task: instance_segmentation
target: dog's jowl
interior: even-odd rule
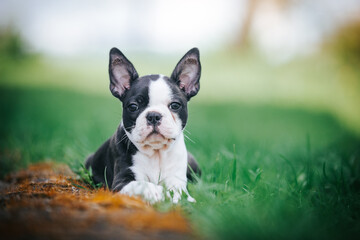
[[[148,75],[140,77],[132,64],[116,47],[110,50],[109,68],[110,84],[110,92],[121,101],[123,110],[121,122],[114,135],[109,139],[93,154],[86,161],[86,167],[92,169],[94,183],[107,183],[109,188],[122,194],[142,196],[146,200],[152,203],[163,200],[168,196],[174,203],[178,202],[183,194],[187,195],[187,201],[194,201],[187,191],[187,181],[192,179],[192,173],[200,174],[200,170],[194,158],[186,149],[183,132],[188,117],[187,102],[198,93],[200,86],[199,82],[201,71],[201,66],[199,58],[199,52],[197,48],[192,49],[179,61],[170,77],[159,75]]]

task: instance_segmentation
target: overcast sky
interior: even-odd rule
[[[163,53],[170,52],[183,52],[194,46],[198,46],[204,51],[214,51],[225,45],[234,42],[240,31],[245,14],[247,0],[152,0],[107,1],[83,0],[78,1],[70,0],[61,1],[39,0],[0,0],[0,26],[6,26],[11,25],[17,28],[30,45],[32,50],[52,55],[69,56],[81,54],[100,54],[115,46],[125,49],[139,51],[151,51]],[[323,38],[345,19],[359,12],[360,0],[294,0],[294,4],[288,10],[286,14],[278,15],[271,5],[262,4],[258,9],[251,33],[256,45],[265,53],[270,55],[277,52],[283,52],[283,58],[312,51]],[[261,0],[258,2],[265,2],[268,0]]]

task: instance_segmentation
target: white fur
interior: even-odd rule
[[[125,186],[123,188],[120,192],[121,194],[125,194],[131,196],[141,195],[143,198],[151,203],[155,203],[155,202],[164,200],[163,189],[163,187],[149,182],[143,181],[133,181],[131,182]]]
[[[147,201],[154,202],[164,199],[164,194],[161,190],[161,196],[158,187],[164,186],[166,190],[166,195],[171,198],[174,203],[177,203],[181,198],[182,193],[185,192],[188,196],[188,201],[196,201],[188,194],[187,187],[187,179],[186,175],[187,169],[187,153],[182,130],[182,123],[178,116],[170,111],[168,107],[171,102],[171,90],[163,78],[161,75],[160,79],[151,82],[149,86],[149,107],[141,113],[136,121],[136,125],[132,132],[126,132],[129,138],[139,150],[133,157],[133,165],[131,169],[134,173],[136,181],[131,182],[122,189],[120,193],[124,193],[130,195],[142,195]],[[147,136],[153,131],[152,126],[147,126],[146,114],[151,111],[159,112],[162,116],[161,123],[158,128],[162,136],[157,135]]]
[[[186,171],[187,169],[187,153],[182,133],[168,151],[158,151],[153,156],[149,156],[139,151],[133,157],[133,165],[131,169],[134,173],[136,181],[145,181],[153,183],[153,184],[165,186],[165,188],[168,192],[173,190],[173,200],[176,204],[181,197],[181,193],[183,192],[187,193],[186,187],[187,183]]]

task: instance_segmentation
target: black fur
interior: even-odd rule
[[[123,103],[123,110],[122,114],[123,122],[125,129],[130,133],[135,126],[136,120],[141,113],[145,110],[149,102],[149,98],[148,94],[149,90],[149,84],[151,80],[151,76],[145,76],[134,80],[130,86],[130,89],[125,93],[122,101]],[[133,103],[138,104],[139,108],[136,112],[129,111],[128,106]]]

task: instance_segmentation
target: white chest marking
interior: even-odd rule
[[[160,185],[164,184],[169,188],[177,186],[186,186],[187,178],[186,179],[187,163],[187,151],[184,142],[183,135],[182,133],[173,144],[171,148],[167,151],[157,151],[151,156],[146,155],[139,151],[133,157],[133,165],[131,169],[134,173],[136,181],[147,181],[156,184]],[[179,181],[175,183],[170,180],[175,177]]]

